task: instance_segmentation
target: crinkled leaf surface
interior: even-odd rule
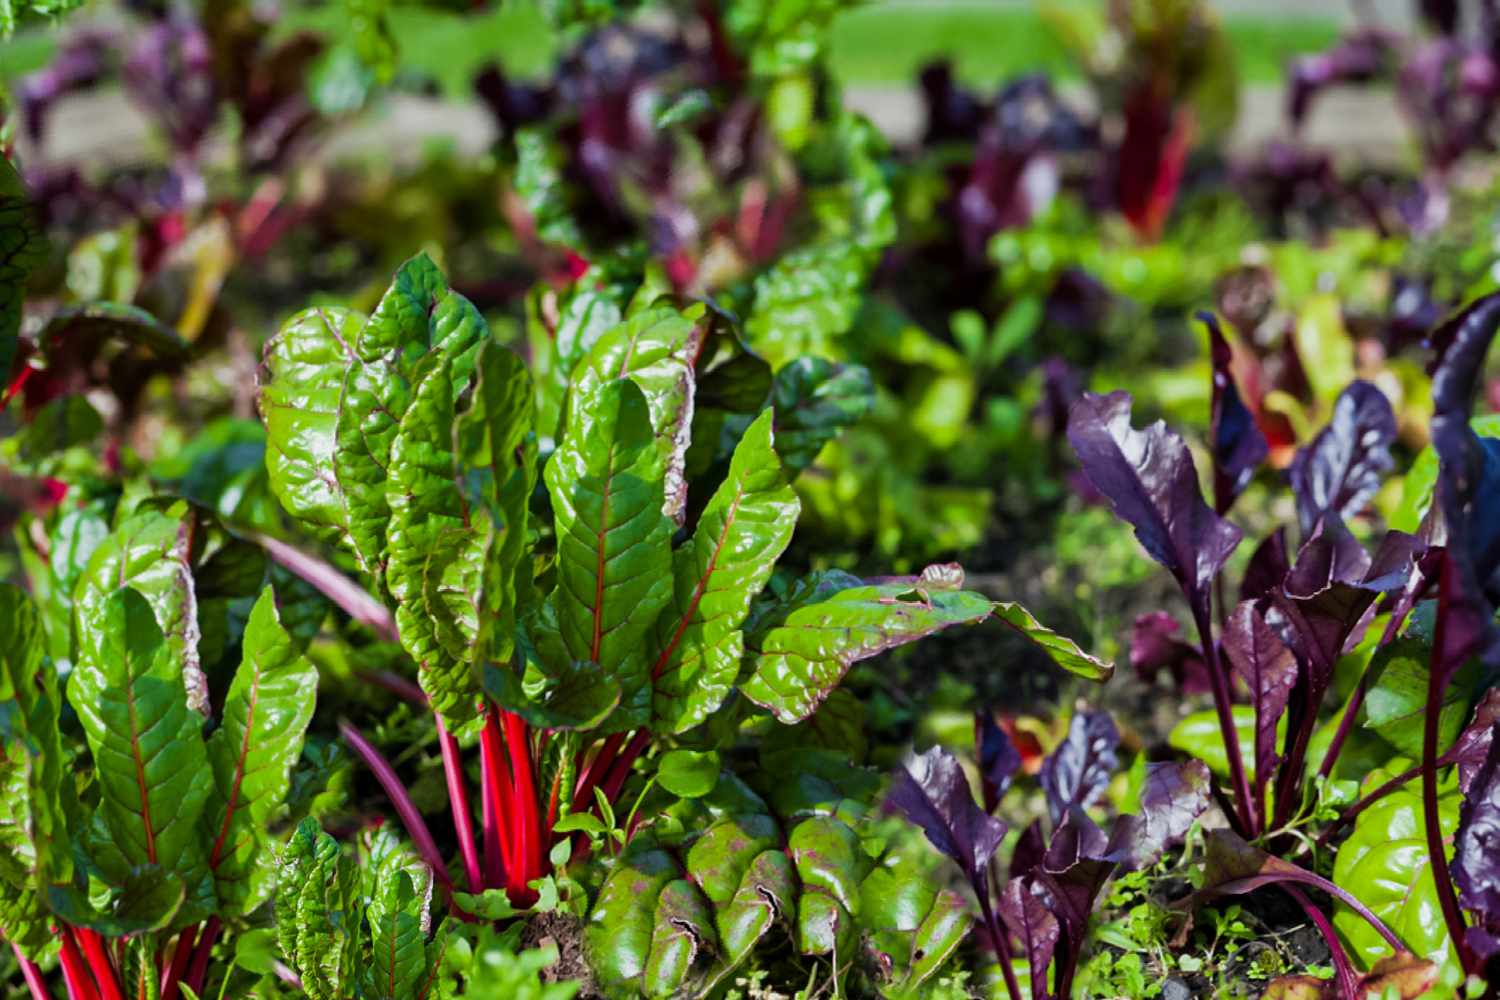
[[[672,554],[673,596],[651,635],[654,726],[678,733],[701,722],[724,701],[737,677],[745,648],[740,626],[749,612],[752,599],[761,591],[792,536],[801,506],[773,445],[771,412],[763,413],[746,432],[735,450],[728,475],[700,516],[692,538]]]
[[[859,365],[839,364],[817,357],[804,357],[793,360],[776,373],[771,389],[771,404],[775,412],[775,432],[778,452],[790,470],[799,471],[812,464],[825,444],[862,419],[875,403],[873,383],[868,370]]]
[[[1054,824],[1059,823],[1073,809],[1087,809],[1102,796],[1118,764],[1119,732],[1111,716],[1105,711],[1082,710],[1073,714],[1067,736],[1043,762],[1040,777]]]
[[[229,912],[249,913],[269,896],[274,858],[270,843],[270,823],[285,800],[290,784],[290,770],[300,755],[304,734],[313,714],[318,678],[316,668],[299,653],[278,619],[272,588],[266,587],[253,606],[244,634],[242,659],[220,713],[221,723],[206,743],[214,787],[203,815],[202,828],[221,906]]]
[[[611,725],[630,729],[647,723],[651,709],[650,663],[644,651],[645,640],[672,596],[671,518],[663,513],[663,457],[654,438],[646,396],[634,381],[622,379],[603,383],[576,406],[581,419],[571,420],[565,437],[545,468],[544,476],[553,504],[558,542],[557,587],[552,596],[561,643],[572,661],[597,663],[621,686],[622,700]]]
[[[1276,740],[1277,726],[1285,711],[1298,675],[1296,659],[1291,651],[1266,621],[1262,612],[1253,601],[1246,601],[1237,606],[1226,623],[1221,639],[1224,652],[1230,664],[1249,690],[1254,713],[1253,774],[1270,777],[1277,761]]]
[[[988,617],[992,606],[988,600],[970,591],[938,590],[917,593],[907,582],[867,584],[846,574],[835,572],[815,575],[800,582],[786,598],[757,619],[746,639],[754,674],[742,686],[742,693],[786,723],[796,722],[812,714],[854,662],[955,625],[976,623]]]
[[[1492,725],[1489,751],[1483,763],[1474,774],[1463,797],[1456,837],[1452,871],[1464,907],[1474,915],[1479,927],[1470,929],[1468,938],[1478,952],[1488,958],[1500,952],[1500,738],[1500,721]]]
[[[271,489],[283,507],[308,528],[325,538],[348,541],[348,511],[334,462],[346,369],[351,363],[354,342],[367,317],[339,307],[314,307],[292,316],[266,344],[263,359],[264,371],[258,399],[267,439],[265,460]]]
[[[192,884],[205,873],[206,859],[198,825],[214,783],[201,731],[203,719],[189,707],[180,660],[175,656],[146,599],[133,589],[123,588],[105,601],[96,618],[81,618],[81,656],[68,684],[68,699],[81,721],[94,762],[101,799],[96,821],[100,834],[94,838],[94,861],[119,886],[137,865],[156,865]]]
[[[7,385],[17,352],[19,328],[26,281],[32,269],[42,263],[46,253],[45,237],[32,212],[20,174],[8,158],[0,158],[0,238],[0,382]],[[0,37],[7,37],[15,24],[15,13],[7,0],[0,7]],[[22,10],[27,9],[27,0],[22,0]]]

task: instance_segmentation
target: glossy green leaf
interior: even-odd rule
[[[1376,650],[1370,662],[1370,680],[1364,704],[1364,727],[1375,731],[1400,754],[1415,759],[1420,759],[1427,708],[1428,681],[1432,650],[1428,643],[1412,638],[1400,638]],[[1438,747],[1451,746],[1466,721],[1474,669],[1466,667],[1445,687],[1440,711]]]
[[[1420,785],[1414,782],[1382,798],[1358,816],[1351,836],[1338,848],[1332,879],[1380,917],[1413,953],[1442,965],[1451,955],[1451,945],[1439,903],[1424,831],[1424,814]],[[1358,961],[1367,968],[1390,953],[1390,946],[1356,912],[1336,901],[1333,921]],[[1439,824],[1450,856],[1452,836],[1458,825],[1460,796],[1455,783],[1439,789]],[[1363,791],[1371,791],[1390,776],[1377,771],[1365,781]]]
[[[860,901],[860,884],[871,871],[871,861],[861,845],[858,837],[848,825],[832,817],[821,816],[808,819],[798,824],[789,835],[788,850],[805,892],[811,891],[823,893],[834,899],[846,910],[858,913]]]
[[[322,831],[316,819],[309,817],[299,823],[281,850],[279,859],[273,909],[276,920],[276,935],[281,954],[295,964],[297,952],[297,940],[299,928],[298,903],[307,878],[311,875],[317,843]]]
[[[402,644],[418,665],[418,679],[432,706],[450,730],[459,730],[473,718],[480,688],[470,649],[479,626],[471,598],[479,592],[485,542],[469,527],[466,503],[456,480],[454,389],[451,363],[445,356],[434,355],[416,383],[414,395],[391,447],[386,495],[390,513],[387,547],[386,585],[396,602],[396,620]]]
[[[689,985],[694,964],[703,953],[715,951],[717,945],[712,913],[708,904],[692,881],[677,878],[666,885],[657,900],[652,939],[642,980],[645,995],[653,997],[677,995]]]
[[[599,891],[584,931],[584,946],[590,965],[604,990],[627,995],[636,989],[646,968],[652,942],[656,904],[664,888],[678,876],[680,869],[670,855],[660,850],[627,851]]]
[[[429,975],[426,950],[427,896],[431,890],[430,877],[421,896],[408,871],[400,867],[398,856],[386,859],[377,872],[377,885],[369,907],[370,961],[363,969],[361,996],[370,1000],[406,1000],[417,996],[419,987]]]
[[[589,730],[601,725],[619,705],[621,692],[618,680],[608,675],[595,663],[566,661],[555,667],[551,663],[528,660],[523,675],[518,675],[508,666],[487,663],[484,670],[484,691],[503,707],[522,716],[529,725],[539,728],[566,730]]]
[[[647,722],[651,705],[650,666],[643,649],[646,637],[671,596],[671,519],[663,513],[663,458],[654,439],[646,396],[634,381],[623,379],[602,384],[574,408],[579,417],[570,421],[566,435],[546,467],[544,476],[553,504],[558,545],[557,586],[552,598],[561,640],[570,661],[598,663],[621,686],[622,701],[609,725],[631,729]]]
[[[336,307],[314,307],[292,316],[266,344],[264,358],[265,371],[259,393],[259,407],[267,438],[265,461],[271,490],[283,507],[309,529],[326,539],[348,541],[348,510],[334,462],[345,374],[351,362],[354,340],[367,318],[358,312]]]
[[[1042,648],[1056,664],[1073,674],[1095,681],[1107,681],[1114,673],[1114,664],[1086,654],[1074,641],[1044,626],[1025,608],[1015,602],[997,602],[994,606],[995,615]]]
[[[32,961],[40,961],[55,949],[57,939],[52,930],[53,917],[36,891],[11,887],[0,893],[0,934]]]
[[[35,607],[21,589],[0,583],[0,704],[10,708],[0,714],[0,882],[8,883],[0,893],[22,893],[46,880],[65,880],[71,875],[71,855],[68,848],[62,792],[65,762],[59,730],[60,703],[55,669],[44,658],[45,641]],[[30,912],[18,903],[13,921]]]
[[[320,832],[305,863],[296,869],[298,891],[293,915],[287,918],[297,921],[294,963],[306,992],[313,1000],[343,1000],[348,994],[357,974],[363,930],[358,902],[359,873],[352,860],[344,856],[337,842]],[[289,874],[284,864],[282,878]]]
[[[274,862],[268,831],[290,788],[290,770],[300,756],[304,734],[313,714],[318,682],[318,672],[298,651],[277,617],[273,591],[267,586],[252,608],[243,639],[243,658],[223,703],[220,725],[206,743],[215,786],[203,815],[203,836],[209,844],[209,865],[213,869],[220,906],[230,913],[250,913],[271,893]]]
[[[651,308],[631,315],[615,328],[602,335],[574,371],[568,424],[589,419],[579,408],[586,406],[603,383],[628,377],[644,392],[663,462],[665,513],[681,524],[687,489],[684,469],[694,410],[695,384],[694,366],[708,329],[702,318],[703,307],[699,306],[685,314],[668,307]]]
[[[692,538],[672,555],[673,599],[655,627],[651,673],[655,686],[653,713],[656,726],[677,733],[698,725],[723,703],[737,676],[745,645],[740,626],[790,540],[801,508],[773,447],[772,413],[766,412],[751,425],[735,450],[728,475],[701,514]]]
[[[1216,712],[1211,709],[1190,714],[1181,720],[1168,735],[1168,743],[1172,747],[1204,762],[1214,774],[1221,778],[1228,777],[1228,758]],[[1255,776],[1254,748],[1255,742],[1255,720],[1253,707],[1248,705],[1233,705],[1232,714],[1246,775],[1253,780]]]
[[[977,594],[965,591],[934,591],[925,595],[914,594],[909,583],[866,584],[846,574],[834,572],[816,575],[800,582],[788,598],[759,619],[746,641],[754,674],[741,688],[745,695],[786,723],[798,722],[812,714],[854,662],[956,625],[977,623],[990,615],[991,602]]]
[[[203,718],[190,708],[181,667],[144,596],[126,587],[105,601],[96,619],[80,616],[80,658],[68,684],[68,700],[78,714],[93,758],[100,797],[91,846],[95,863],[115,885],[123,885],[133,868],[154,864],[194,885],[206,872],[206,857],[198,823],[214,784],[202,735]]]
[[[473,632],[478,642],[477,655],[489,661],[509,663],[514,652],[519,588],[531,572],[526,552],[529,501],[536,483],[536,446],[533,434],[534,394],[524,363],[510,350],[493,342],[486,344],[477,362],[477,378],[469,408],[458,417],[459,456],[466,470],[465,498],[473,523],[482,519],[487,530],[478,598],[448,588],[429,596],[429,605],[444,610],[439,619],[439,635],[449,635],[448,647],[455,656],[464,655],[456,643]],[[472,630],[462,623],[469,613],[479,616]]]
[[[868,252],[852,243],[838,242],[825,246],[808,247],[788,253],[756,280],[754,303],[745,321],[745,336],[753,349],[778,369],[805,355],[838,361],[842,352],[840,341],[853,324],[863,299],[865,281],[869,266]]]
[[[699,798],[711,792],[718,781],[720,773],[720,761],[718,753],[712,751],[672,750],[662,755],[658,762],[657,781],[664,789],[682,798]]]
[[[836,364],[820,357],[802,357],[792,361],[777,371],[772,388],[771,405],[775,412],[776,448],[789,470],[795,473],[811,465],[826,444],[865,416],[874,405],[874,387],[869,371],[860,365]]]
[[[761,814],[735,814],[721,819],[711,825],[693,842],[685,859],[689,873],[710,901],[716,905],[727,904],[739,889],[752,862],[763,851],[782,846],[782,833],[772,816]]]
[[[95,550],[77,584],[73,595],[75,630],[80,639],[80,661],[89,647],[88,637],[104,619],[106,606],[120,587],[131,587],[148,601],[180,667],[189,707],[205,716],[209,708],[207,682],[201,670],[198,653],[199,633],[195,584],[190,567],[192,515],[181,502],[164,513],[145,507],[125,519]]]
[[[413,396],[418,375],[438,367],[428,356],[445,358],[449,367],[448,384],[454,393],[462,392],[489,329],[470,302],[449,290],[442,274],[426,254],[419,254],[398,269],[392,284],[355,339],[354,360],[346,371],[336,432],[334,472],[344,494],[352,545],[364,569],[378,579],[383,576],[390,509],[387,502],[387,480],[391,470],[391,450]]]

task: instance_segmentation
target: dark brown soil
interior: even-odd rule
[[[601,997],[584,956],[583,941],[583,921],[568,914],[555,911],[536,915],[528,920],[522,939],[524,945],[529,948],[555,944],[559,954],[559,959],[541,973],[544,982],[576,982],[580,984],[578,1000],[596,1000]]]

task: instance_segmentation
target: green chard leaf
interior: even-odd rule
[[[65,881],[71,876],[71,858],[66,839],[62,794],[64,760],[58,722],[60,705],[55,668],[44,657],[45,642],[36,608],[19,588],[0,583],[0,704],[9,708],[0,712],[0,882],[8,883],[0,894],[27,892],[50,880]],[[28,911],[19,901],[14,909],[16,921]]]
[[[653,720],[656,727],[679,733],[699,724],[721,705],[737,678],[745,646],[740,627],[792,536],[801,506],[773,446],[772,413],[767,410],[751,425],[735,450],[728,474],[702,514],[691,539],[672,554],[673,597],[657,624],[652,647]]]
[[[312,717],[319,678],[316,669],[300,654],[279,621],[271,588],[266,588],[253,606],[243,638],[243,658],[226,697],[220,725],[207,742],[207,752],[215,783],[203,816],[203,835],[211,846],[209,858],[221,907],[243,915],[257,908],[271,893],[274,862],[268,830],[270,823],[283,804],[290,786],[290,770],[300,755],[305,731]]]
[[[272,492],[284,508],[307,527],[326,539],[348,541],[349,527],[348,507],[336,473],[337,433],[345,374],[353,355],[352,343],[366,319],[361,313],[334,307],[313,307],[291,317],[265,347],[259,405],[267,436],[265,461]]]
[[[351,544],[364,569],[378,579],[383,579],[387,536],[391,514],[387,501],[387,480],[391,473],[391,451],[421,375],[431,373],[435,364],[427,359],[436,353],[451,365],[447,381],[454,394],[464,391],[477,354],[489,334],[484,320],[470,302],[449,290],[442,274],[429,257],[421,253],[403,265],[355,341],[354,357],[345,374],[337,427],[333,470],[344,493]]]
[[[643,651],[644,641],[672,594],[671,519],[663,513],[663,458],[653,435],[646,396],[634,381],[624,379],[601,384],[577,403],[565,437],[543,472],[553,504],[558,542],[557,585],[552,597],[561,644],[571,662],[594,662],[619,683],[623,697],[611,724],[617,728],[636,728],[647,723],[651,709],[650,665]]]
[[[360,954],[363,929],[359,901],[359,870],[333,838],[317,830],[310,852],[300,845],[292,856],[291,872],[284,859],[282,877],[295,877],[296,905],[284,918],[278,909],[278,920],[295,921],[295,949],[290,952],[306,993],[314,1000],[343,1000],[352,990]]]
[[[955,589],[916,590],[912,581],[867,583],[840,571],[817,573],[799,582],[786,599],[757,614],[753,627],[747,629],[747,647],[753,674],[740,688],[750,700],[770,710],[783,723],[796,723],[810,716],[836,686],[853,663],[955,625],[977,623],[990,615],[991,603],[979,594]]]
[[[190,568],[192,515],[185,504],[177,503],[165,513],[144,507],[127,517],[95,550],[79,580],[73,594],[75,629],[80,639],[80,660],[89,645],[87,638],[105,619],[105,607],[121,587],[131,587],[147,600],[178,664],[190,709],[205,716],[209,707],[207,683],[200,666],[198,653],[199,635],[195,581]]]
[[[206,880],[208,868],[198,823],[214,784],[202,735],[203,718],[189,706],[183,667],[157,622],[152,607],[138,591],[126,587],[105,600],[96,620],[83,619],[81,656],[68,684],[68,699],[80,719],[95,765],[100,801],[90,845],[94,861],[114,886],[123,887],[138,866],[156,866],[191,888]]]
[[[821,358],[805,357],[792,361],[776,373],[772,389],[772,405],[775,411],[775,429],[778,452],[789,469],[798,472],[812,464],[825,445],[866,415],[874,404],[874,387],[869,371],[862,366],[837,364]]]
[[[694,410],[695,382],[694,367],[708,330],[701,305],[683,314],[670,307],[653,307],[634,314],[600,338],[573,373],[572,403],[568,415],[569,426],[586,417],[579,410],[601,385],[611,380],[629,378],[643,390],[664,460],[664,511],[680,524],[684,513],[687,485],[684,470]]]
[[[382,859],[376,874],[376,886],[368,913],[371,941],[371,960],[364,970],[361,996],[371,1000],[405,1000],[418,996],[419,987],[429,976],[426,935],[432,882],[430,875],[420,887],[403,865],[405,860],[398,852]]]
[[[460,728],[472,718],[479,691],[477,675],[462,645],[471,645],[478,624],[472,604],[465,610],[461,604],[478,591],[485,543],[469,526],[468,508],[456,478],[452,366],[446,357],[434,354],[416,384],[415,392],[391,448],[387,497],[390,512],[386,584],[397,603],[396,620],[402,644],[418,665],[418,678],[433,707],[452,730]]]
[[[994,606],[996,616],[1042,648],[1057,665],[1078,676],[1095,681],[1106,681],[1114,674],[1114,664],[1088,655],[1072,640],[1053,631],[1040,623],[1026,608],[1015,602],[997,602]]]

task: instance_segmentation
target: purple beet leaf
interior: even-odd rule
[[[1212,369],[1211,442],[1213,465],[1214,510],[1222,517],[1248,485],[1270,451],[1267,442],[1241,397],[1230,370],[1233,353],[1216,317],[1212,313],[1200,312],[1197,318],[1207,326],[1210,336]]]
[[[1490,744],[1483,763],[1471,776],[1460,812],[1460,821],[1456,835],[1452,871],[1461,903],[1475,917],[1475,924],[1469,928],[1466,937],[1471,948],[1481,957],[1487,959],[1500,954],[1500,737],[1500,722],[1494,722],[1489,736]]]
[[[1210,584],[1240,540],[1240,530],[1216,514],[1204,501],[1192,457],[1183,439],[1160,421],[1141,431],[1131,427],[1131,396],[1122,390],[1105,395],[1086,393],[1071,409],[1067,435],[1089,480],[1110,502],[1116,514],[1131,525],[1145,550],[1177,579],[1200,617],[1207,607]]]
[[[1040,777],[1054,825],[1060,824],[1072,809],[1087,809],[1102,796],[1118,764],[1117,749],[1121,738],[1114,722],[1107,712],[1082,710],[1074,714],[1066,737],[1041,766]]]
[[[1210,806],[1212,799],[1212,778],[1207,766],[1198,760],[1148,763],[1145,781],[1141,791],[1139,813],[1121,816],[1111,831],[1107,854],[1128,868],[1137,869],[1154,864],[1167,849],[1181,843],[1193,824]]]
[[[953,754],[941,747],[936,747],[915,756],[898,772],[884,805],[888,812],[898,813],[922,830],[936,849],[957,863],[977,893],[985,893],[988,867],[1007,830],[1006,824],[988,814],[975,803],[967,778],[960,764]]]
[[[1184,695],[1205,693],[1211,690],[1211,680],[1200,649],[1178,637],[1180,624],[1168,612],[1156,611],[1139,615],[1132,626],[1130,649],[1130,663],[1138,677],[1150,684],[1162,670],[1168,671],[1179,691]]]
[[[1300,524],[1305,535],[1311,533],[1314,525],[1324,513],[1332,513],[1345,522],[1362,512],[1394,463],[1389,450],[1397,431],[1394,413],[1384,394],[1370,382],[1356,381],[1347,386],[1336,401],[1331,421],[1309,444],[1299,450],[1291,465],[1290,478],[1296,500]]]
[[[1276,730],[1298,678],[1298,666],[1293,653],[1269,624],[1254,600],[1240,604],[1227,620],[1222,640],[1224,650],[1232,667],[1248,689],[1256,720],[1254,750],[1256,795],[1263,808],[1265,784],[1277,763]]]

